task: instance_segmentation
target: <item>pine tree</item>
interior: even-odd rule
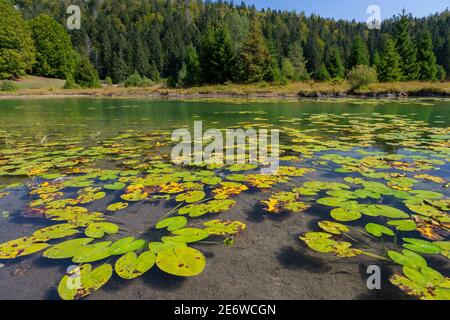
[[[402,80],[414,80],[418,78],[419,68],[416,60],[417,54],[415,45],[411,38],[410,31],[411,26],[410,23],[410,15],[406,14],[406,10],[403,10],[398,19],[396,23],[396,47],[401,59]]]
[[[349,59],[349,69],[350,69],[358,65],[369,65],[369,59],[370,61],[369,52],[367,46],[363,40],[359,37],[357,37],[354,41]]]
[[[307,66],[309,71],[316,80],[319,76],[323,70],[322,66],[324,62],[324,48],[325,44],[317,32],[310,36],[306,49],[307,57],[308,57]]]
[[[243,44],[240,54],[239,60],[241,68],[241,79],[245,82],[256,82],[264,80],[267,76],[271,62],[270,54],[264,37],[261,30],[260,24],[255,18],[251,24],[249,33]]]
[[[191,45],[187,48],[187,49],[185,65],[186,67],[186,74],[183,85],[188,86],[199,84],[201,79],[201,71],[199,59],[196,49]]]
[[[235,62],[236,57],[231,36],[226,26],[209,24],[202,40],[200,61],[201,61],[202,76],[204,81],[210,83],[222,83],[233,80],[234,76]]]
[[[324,63],[323,63],[320,68],[318,74],[317,73],[316,79],[322,81],[327,81],[331,80],[331,76]]]
[[[328,51],[326,56],[325,63],[327,70],[328,70],[331,77],[337,79],[341,79],[344,77],[345,69],[342,62],[340,53],[336,47],[330,47]]]
[[[376,58],[377,61],[375,66],[378,73],[378,77],[380,81],[386,82],[393,81],[398,81],[402,79],[402,73],[400,65],[401,61],[400,56],[396,50],[395,43],[390,35],[385,35],[383,41],[383,49],[379,58]]]
[[[419,80],[436,80],[437,76],[437,70],[436,57],[433,51],[433,44],[430,32],[423,32],[420,37],[418,45],[418,50],[417,61],[419,65]]]

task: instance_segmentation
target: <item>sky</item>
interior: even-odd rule
[[[389,18],[400,12],[402,8],[406,8],[410,12],[416,17],[423,17],[433,13],[440,12],[450,6],[450,0],[243,0],[244,3],[253,4],[259,9],[269,7],[272,9],[305,11],[307,15],[314,13],[324,17],[332,17],[338,19],[345,19],[350,20],[354,19],[358,21],[366,21],[371,14],[365,12],[370,5],[377,5],[381,11],[381,19]],[[235,0],[234,3],[240,3],[240,0]]]

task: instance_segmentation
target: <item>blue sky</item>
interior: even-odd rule
[[[382,19],[389,18],[401,11],[402,8],[405,8],[417,17],[421,17],[426,16],[432,13],[443,11],[450,6],[449,0],[242,0],[248,4],[254,4],[258,9],[269,7],[273,9],[304,11],[308,14],[314,13],[324,17],[333,17],[339,19],[355,19],[359,21],[366,21],[369,16],[365,11],[371,5],[376,5],[380,6]],[[240,0],[235,0],[234,3],[240,3]]]

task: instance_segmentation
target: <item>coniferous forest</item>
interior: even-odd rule
[[[449,10],[424,18],[414,18],[405,10],[394,17],[383,21],[381,30],[370,30],[365,23],[321,18],[315,15],[307,16],[300,12],[258,10],[251,6],[220,1],[182,0],[90,0],[86,1],[2,0],[3,4],[12,2],[17,5],[27,27],[32,39],[24,42],[34,43],[34,48],[26,50],[19,48],[20,55],[29,55],[18,59],[22,63],[14,63],[5,58],[0,63],[0,75],[4,78],[12,77],[27,72],[37,75],[73,79],[79,84],[84,80],[89,87],[88,75],[97,72],[100,79],[107,79],[113,83],[120,83],[134,75],[155,82],[165,81],[172,86],[188,86],[228,82],[249,83],[263,81],[282,83],[290,81],[344,79],[353,67],[362,66],[376,70],[379,82],[418,80],[444,80],[450,73],[450,14]],[[80,30],[66,30],[67,8],[70,4],[80,5],[82,14]],[[9,61],[17,68],[9,72],[5,65]],[[70,53],[70,41],[77,54]],[[53,43],[52,54],[47,42]],[[87,58],[95,69],[90,68]],[[17,37],[28,37],[16,33]],[[2,37],[8,37],[3,30]],[[57,37],[58,41],[48,41]],[[58,50],[65,53],[57,55]]]

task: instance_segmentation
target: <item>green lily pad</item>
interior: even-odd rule
[[[388,222],[388,225],[395,226],[396,230],[401,231],[412,231],[416,230],[417,227],[415,222],[412,220],[392,220]]]
[[[12,259],[33,254],[49,247],[50,245],[46,243],[42,243],[42,239],[38,239],[34,237],[26,237],[13,240],[9,241],[5,243],[0,244],[0,259]]]
[[[367,206],[362,206],[361,212],[366,215],[371,216],[383,216],[388,218],[397,219],[405,219],[410,218],[408,214],[398,209],[389,206],[383,205],[365,205]]]
[[[391,236],[395,236],[394,232],[390,229],[382,225],[377,224],[373,223],[370,223],[366,224],[365,228],[367,232],[377,237],[381,237],[383,234]]]
[[[79,248],[75,253],[73,257],[72,261],[76,263],[87,263],[102,260],[109,257],[111,255],[109,246],[111,245],[111,241],[107,241],[105,242],[101,242],[90,245],[86,245]]]
[[[126,253],[143,249],[146,243],[146,241],[142,239],[136,239],[133,237],[126,237],[116,241],[109,247],[109,251],[110,255],[122,255]]]
[[[40,239],[46,239],[46,240],[63,238],[69,236],[79,233],[79,232],[74,225],[70,224],[60,224],[40,229],[33,233],[33,236]]]
[[[134,252],[130,252],[124,255],[119,259],[117,261],[115,265],[115,270],[118,275],[122,278],[127,279],[133,279],[139,277],[145,273],[153,267],[156,261],[156,255],[150,251],[146,251],[138,256]]]
[[[128,203],[122,202],[118,202],[110,205],[105,209],[108,211],[117,211],[122,210],[128,207]]]
[[[344,222],[348,222],[353,221],[360,219],[362,215],[357,211],[353,210],[349,210],[342,208],[336,208],[331,211],[330,214],[332,218],[338,221]]]
[[[182,242],[167,241],[167,240],[164,242],[150,242],[148,247],[150,251],[156,254],[166,249],[173,249],[176,247],[182,246],[183,247],[187,247],[187,244]]]
[[[227,236],[236,235],[246,229],[246,225],[243,223],[239,221],[221,220],[213,220],[211,221],[206,222],[202,225],[208,227],[203,230],[205,231],[212,235],[218,235],[222,236],[227,235]]]
[[[95,240],[91,238],[81,238],[79,239],[75,239],[66,241],[53,246],[44,252],[42,256],[52,259],[63,259],[72,258],[82,246],[86,245]]]
[[[436,245],[431,242],[424,240],[412,238],[403,238],[403,241],[407,242],[407,244],[403,244],[403,248],[404,247],[410,250],[417,252],[429,254],[434,254],[439,253],[443,250],[438,246]]]
[[[339,223],[328,221],[320,221],[318,224],[320,228],[327,232],[338,235],[342,233],[343,232],[347,232],[350,230],[346,226]]]
[[[205,258],[201,252],[195,249],[188,247],[183,247],[179,246],[172,249],[165,249],[159,252],[156,258],[156,263],[159,268],[163,271],[169,274],[186,277],[192,276],[196,276],[202,273],[205,267],[206,263]]]
[[[195,190],[196,191],[191,191],[181,194],[180,194],[176,197],[176,201],[178,202],[182,202],[184,201],[187,203],[194,203],[199,201],[205,198],[205,194],[203,191],[199,191]]]
[[[206,231],[201,229],[191,228],[186,228],[182,229],[175,230],[172,234],[175,236],[165,237],[163,237],[162,240],[164,242],[168,241],[179,242],[188,243],[197,242],[207,238],[210,234]]]
[[[75,268],[63,277],[58,287],[58,292],[61,298],[65,300],[75,300],[86,296],[99,289],[108,282],[112,275],[113,270],[111,264],[105,264],[93,270],[91,264],[86,264]]]
[[[392,250],[388,251],[388,256],[395,262],[403,266],[405,266],[413,268],[422,268],[427,266],[427,263],[425,259],[419,255],[412,251],[405,249],[400,253]]]
[[[184,227],[187,223],[188,222],[186,218],[182,216],[176,216],[178,217],[173,217],[165,219],[157,223],[155,227],[157,229],[162,229],[167,228],[167,230],[171,232]]]

